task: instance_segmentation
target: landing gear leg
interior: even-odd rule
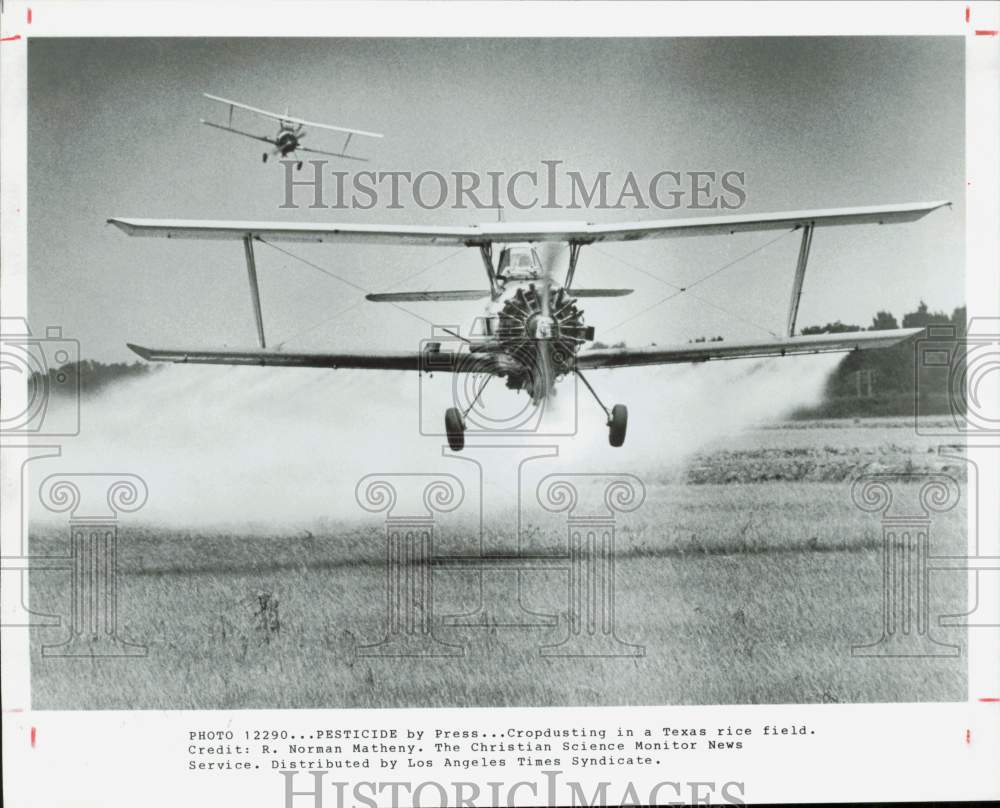
[[[268,159],[268,155],[267,152],[264,152],[262,156],[262,162],[265,163],[266,163]]]
[[[301,170],[303,165],[303,161],[298,161],[296,165],[296,170]]]
[[[445,428],[449,446],[451,450],[457,452],[463,450],[465,443],[465,418],[478,401],[486,387],[493,377],[488,375],[479,388],[474,398],[464,412],[457,408],[449,408],[445,414]]]
[[[615,404],[610,411],[603,403],[584,375],[577,368],[576,373],[604,412],[607,418],[607,425],[609,429],[609,442],[612,447],[621,447],[624,443],[627,428],[628,416],[627,406],[620,404]]]

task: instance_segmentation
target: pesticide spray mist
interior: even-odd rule
[[[150,523],[193,529],[241,526],[246,529],[285,530],[331,520],[355,520],[365,516],[354,496],[358,481],[367,474],[434,473],[460,474],[470,466],[455,459],[442,436],[443,411],[452,404],[455,377],[439,374],[430,379],[413,373],[244,367],[169,366],[138,379],[119,383],[81,401],[81,435],[67,441],[53,471],[139,474],[149,486],[149,501],[137,517]],[[795,408],[816,403],[839,357],[826,355],[591,372],[589,379],[608,406],[624,402],[629,408],[628,436],[622,449],[609,447],[604,414],[584,387],[567,378],[536,430],[516,440],[558,447],[555,471],[633,474],[645,481],[662,478],[696,451],[757,424],[776,421]],[[525,410],[526,396],[506,389],[502,380],[492,380],[476,411],[508,413]],[[482,492],[491,497],[514,497],[514,490]],[[488,479],[517,479],[509,469],[505,474],[483,474]],[[44,520],[47,514],[36,507],[32,517]],[[498,443],[502,436],[487,435],[484,442]],[[469,446],[478,439],[469,432]]]

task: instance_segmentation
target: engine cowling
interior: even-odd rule
[[[517,290],[504,304],[498,315],[495,336],[503,349],[528,369],[525,373],[508,375],[507,386],[516,389],[528,388],[532,382],[531,370],[537,361],[537,339],[550,340],[550,354],[554,380],[571,371],[575,354],[583,343],[593,339],[593,328],[584,325],[583,312],[577,307],[575,299],[563,289],[554,290],[550,303],[550,314],[547,318],[542,312],[541,290],[534,283]]]

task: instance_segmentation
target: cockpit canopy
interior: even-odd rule
[[[528,245],[506,247],[501,251],[497,269],[497,275],[506,280],[530,280],[539,278],[542,273],[541,263],[535,249]]]

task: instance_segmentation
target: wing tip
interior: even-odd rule
[[[927,329],[924,327],[910,327],[912,328],[900,329],[901,333],[896,343],[901,343],[911,341],[921,336],[927,336]]]
[[[910,327],[909,328],[887,329],[879,331],[867,331],[857,332],[860,336],[852,350],[863,350],[882,347],[892,347],[909,342],[927,333],[925,327]]]
[[[148,361],[152,361],[152,353],[148,348],[131,343],[126,343],[126,347],[142,358]]]
[[[898,342],[905,341],[926,333],[926,327],[910,327],[888,330],[885,335],[896,337]],[[877,332],[868,332],[871,333],[879,333]]]
[[[134,229],[131,223],[126,220],[114,217],[111,217],[106,220],[106,224],[112,225],[128,235],[132,234]]]

